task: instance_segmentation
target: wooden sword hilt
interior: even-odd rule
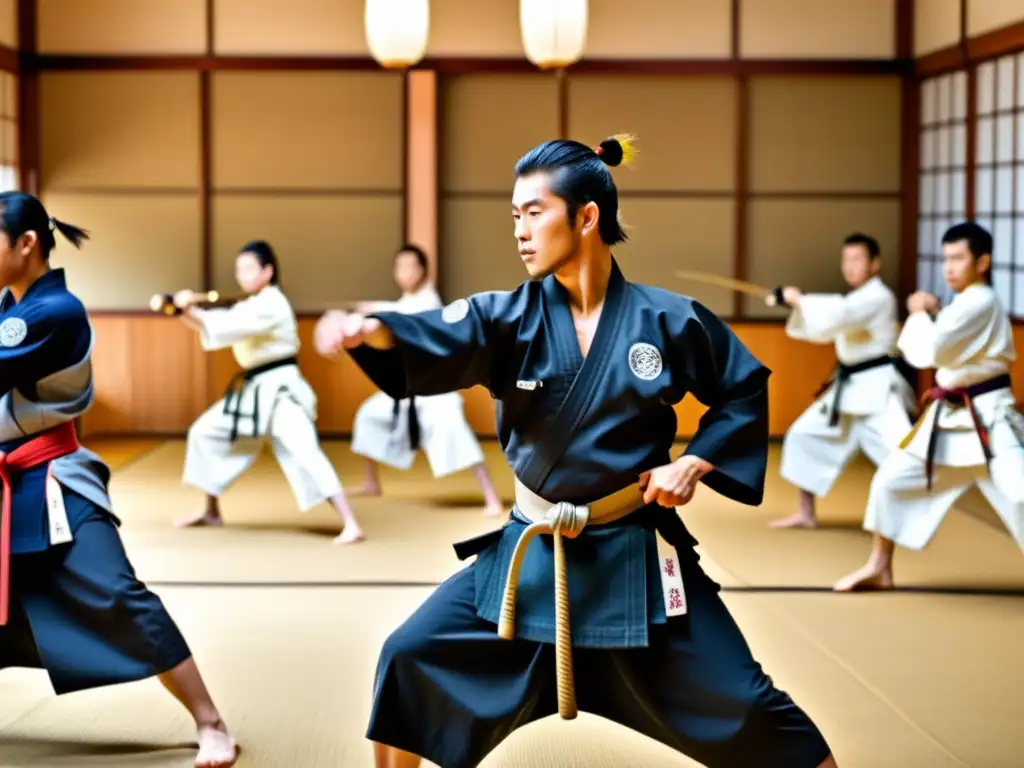
[[[150,301],[150,307],[151,311],[169,316],[173,316],[181,314],[185,309],[175,304],[173,295],[167,294],[155,294]],[[193,304],[208,303],[213,303],[219,301],[219,294],[216,290],[194,294]]]

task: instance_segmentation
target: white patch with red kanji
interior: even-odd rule
[[[660,556],[661,575],[666,613],[668,617],[683,615],[687,612],[686,600],[678,560],[675,554]]]
[[[45,492],[50,532],[50,545],[69,543],[73,540],[64,502],[63,491],[59,483],[53,475],[52,463],[47,471]]]

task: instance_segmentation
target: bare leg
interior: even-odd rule
[[[895,546],[894,542],[876,533],[874,537],[872,551],[867,563],[859,569],[840,579],[833,587],[834,591],[841,592],[847,592],[859,589],[868,589],[887,590],[893,588],[892,562]]]
[[[474,467],[474,472],[482,488],[485,498],[485,508],[484,513],[488,516],[495,516],[503,514],[505,510],[500,498],[495,489],[486,464],[482,462]]]
[[[173,669],[158,676],[161,682],[169,692],[187,708],[196,722],[199,747],[195,765],[199,768],[228,768],[236,763],[237,747],[206,688],[194,659],[190,657]]]
[[[366,469],[365,481],[363,485],[358,487],[352,491],[350,495],[354,497],[363,496],[378,496],[382,494],[377,463],[371,459],[366,459],[365,465]]]
[[[332,541],[337,544],[346,544],[358,542],[364,539],[364,533],[355,516],[346,498],[344,491],[329,499],[331,504],[341,516],[344,530]]]
[[[421,760],[418,756],[378,743],[374,743],[374,750],[375,768],[418,768],[420,764]]]
[[[219,527],[223,525],[218,498],[207,494],[206,499],[206,506],[203,512],[198,515],[180,519],[175,522],[176,527],[199,527],[206,526]]]
[[[799,506],[797,512],[787,517],[772,521],[769,525],[775,528],[790,528],[794,527],[812,529],[818,528],[818,522],[816,518],[815,499],[811,493],[801,489]]]
[[[817,768],[838,768],[836,761],[833,755],[830,754]]]

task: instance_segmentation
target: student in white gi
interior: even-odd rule
[[[898,343],[908,362],[919,369],[936,368],[936,387],[927,394],[928,407],[896,451],[880,466],[872,480],[864,528],[874,533],[873,547],[867,564],[835,583],[835,591],[849,591],[859,588],[889,589],[894,585],[892,563],[895,545],[918,551],[927,545],[950,507],[973,483],[977,485],[1020,546],[1024,547],[1024,418],[1017,412],[1008,372],[1015,355],[1010,320],[986,279],[991,265],[992,235],[974,222],[952,226],[943,236],[944,276],[955,296],[950,304],[940,310],[936,297],[920,291],[908,297],[908,316]]]
[[[857,452],[862,451],[876,466],[885,460],[911,426],[908,411],[915,411],[915,395],[910,383],[897,367],[897,304],[895,296],[878,275],[881,264],[879,246],[873,238],[856,232],[845,239],[842,249],[841,272],[852,290],[845,294],[804,294],[794,287],[783,288],[783,300],[793,309],[785,329],[790,338],[821,344],[834,344],[838,365],[832,380],[787,432],[782,449],[781,476],[800,490],[800,501],[797,513],[770,523],[774,527],[817,528],[815,499],[826,495]]]
[[[334,543],[345,544],[363,540],[363,532],[346,499],[337,474],[319,444],[316,428],[317,397],[298,368],[296,357],[300,346],[296,317],[288,299],[278,286],[279,270],[275,254],[267,242],[257,241],[245,245],[236,256],[236,280],[248,297],[228,308],[202,309],[192,306],[196,296],[189,290],[175,295],[175,304],[187,308],[181,316],[186,325],[198,331],[203,350],[211,351],[230,347],[243,371],[234,378],[225,396],[200,416],[189,430],[183,481],[207,493],[206,509],[200,514],[177,522],[179,526],[218,526],[223,524],[218,499],[253,464],[267,438],[303,513],[327,500],[342,517],[343,530]]]
[[[353,452],[366,458],[366,480],[363,486],[352,491],[353,495],[377,496],[381,493],[378,462],[402,470],[411,468],[419,446],[423,449],[435,478],[472,468],[482,488],[485,498],[485,513],[491,515],[502,514],[505,510],[491,480],[480,445],[465,419],[461,395],[457,392],[396,402],[381,391],[364,401],[355,417],[352,447]],[[403,293],[397,302],[362,302],[357,310],[365,314],[382,311],[394,311],[410,314],[443,307],[443,303],[429,279],[427,258],[422,249],[412,244],[406,244],[395,254],[394,279]]]

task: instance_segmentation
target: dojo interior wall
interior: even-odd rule
[[[94,315],[97,405],[83,422],[85,433],[180,433],[219,395],[235,367],[228,353],[206,355],[178,322],[146,314],[150,294],[191,285],[236,294],[231,274],[234,249],[248,238],[267,237],[281,250],[283,283],[302,317],[302,367],[321,396],[320,428],[326,434],[348,434],[357,405],[374,389],[352,365],[327,365],[310,349],[314,316],[336,300],[392,296],[391,255],[414,211],[405,168],[409,123],[417,118],[401,75],[367,69],[360,0],[37,0],[34,38],[21,44],[53,63],[38,74],[40,193],[56,214],[92,230],[93,239],[81,254],[63,246],[55,256]],[[882,242],[887,280],[899,281],[905,181],[900,175],[903,110],[899,75],[856,71],[856,62],[884,63],[898,56],[897,0],[641,0],[628,4],[591,0],[587,58],[604,62],[608,73],[571,74],[562,93],[554,77],[505,64],[522,57],[517,0],[432,0],[429,57],[437,62],[437,132],[437,268],[440,292],[447,301],[474,290],[508,287],[522,279],[508,216],[512,164],[525,147],[562,132],[589,142],[622,130],[636,131],[643,142],[635,168],[617,171],[631,241],[616,253],[631,278],[692,292],[731,320],[737,332],[774,370],[770,429],[782,435],[833,363],[831,350],[786,341],[778,313],[713,288],[684,285],[670,275],[673,269],[694,268],[769,284],[796,282],[811,290],[839,289],[837,242],[852,229],[871,231]],[[947,44],[929,1],[915,13],[914,46],[919,55]],[[467,414],[481,436],[494,432],[493,406],[483,392],[467,396]],[[760,63],[745,77],[712,69],[734,57]],[[17,30],[13,1],[0,4],[0,41]],[[708,61],[709,73],[671,74],[676,60]],[[700,408],[681,408],[680,435],[693,433]],[[974,17],[978,30],[1003,19],[990,3]],[[215,56],[208,77],[179,57]],[[308,57],[330,57],[320,72]],[[215,64],[228,56],[235,62],[231,71]],[[846,75],[835,61],[853,62]],[[200,125],[209,120],[207,146]]]

